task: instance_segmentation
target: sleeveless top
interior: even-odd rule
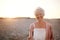
[[[44,28],[34,28],[34,32],[33,37],[34,40],[45,40],[46,36],[46,29]],[[35,24],[34,25],[35,27]],[[47,25],[46,24],[46,26],[47,26]]]

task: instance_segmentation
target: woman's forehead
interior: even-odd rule
[[[41,15],[43,13],[39,12],[36,12],[35,15]]]
[[[44,16],[44,13],[43,13],[39,11],[34,13],[36,14],[34,15],[40,15]]]

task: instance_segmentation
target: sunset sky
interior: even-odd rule
[[[45,18],[60,18],[60,0],[0,0],[0,17],[6,17],[10,18],[19,17],[29,17],[34,18],[34,10],[38,7],[40,7],[44,9],[45,11]]]

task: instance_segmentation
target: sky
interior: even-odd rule
[[[34,12],[37,7],[40,7],[44,9],[45,10],[45,14],[44,18],[50,18],[48,19],[56,18],[60,18],[60,0],[0,0],[0,17],[14,18],[15,17],[29,17],[34,18],[35,16],[34,17]]]

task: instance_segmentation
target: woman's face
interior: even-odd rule
[[[41,12],[37,12],[36,11],[35,16],[38,21],[42,21],[43,20],[43,16]]]

